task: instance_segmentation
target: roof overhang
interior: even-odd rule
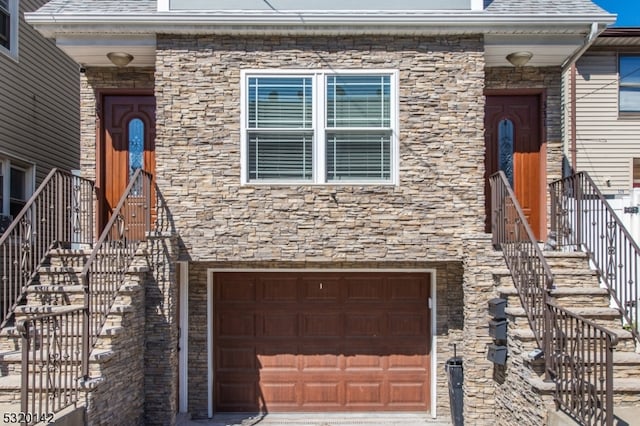
[[[416,13],[379,11],[375,12],[315,12],[311,11],[267,13],[263,11],[242,11],[238,12],[203,13],[161,12],[145,15],[100,15],[62,14],[52,15],[36,13],[25,13],[27,21],[46,37],[55,38],[58,46],[80,64],[87,66],[112,66],[105,54],[112,51],[125,51],[135,56],[130,66],[155,66],[156,35],[160,34],[323,35],[342,36],[372,34],[436,36],[443,35],[484,35],[487,66],[510,66],[505,58],[508,53],[525,50],[534,54],[529,66],[550,66],[561,65],[585,44],[585,40],[593,36],[594,23],[599,33],[616,18],[608,15],[555,15],[489,14],[485,12],[468,12]]]

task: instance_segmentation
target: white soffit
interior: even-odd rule
[[[585,38],[577,35],[565,35],[523,36],[525,35],[489,35],[485,36],[485,56],[486,66],[490,67],[507,66],[512,66],[506,59],[507,55],[514,52],[527,51],[533,54],[532,58],[527,64],[527,66],[541,67],[548,66],[560,66],[577,50],[583,46],[585,42]]]
[[[155,36],[138,36],[118,37],[105,35],[89,37],[85,36],[80,38],[68,37],[60,37],[55,40],[58,47],[80,64],[86,66],[114,66],[105,55],[110,52],[125,52],[131,54],[134,58],[129,65],[134,67],[155,66],[155,61],[156,43]]]

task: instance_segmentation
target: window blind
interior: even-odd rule
[[[625,55],[620,57],[619,62],[619,74],[620,78],[619,97],[619,110],[623,112],[640,112],[640,56]]]

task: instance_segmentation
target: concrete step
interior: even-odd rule
[[[617,328],[610,328],[609,330],[618,337],[618,343],[615,349],[614,353],[635,353],[636,346],[634,338],[630,332],[619,327]],[[533,331],[529,328],[522,327],[520,328],[514,328],[509,330],[510,336],[522,342],[529,342],[532,344],[525,347],[531,350],[536,349],[536,342],[534,338]]]
[[[603,327],[614,329],[621,327],[621,321],[619,312],[615,309],[611,308],[597,307],[577,307],[570,310],[572,312],[596,323]],[[529,324],[524,309],[520,307],[516,308],[508,307],[504,310],[507,318],[515,323],[517,327],[522,327]]]
[[[0,352],[0,376],[13,375],[20,375],[22,370],[21,361],[22,363],[22,353],[19,349],[15,351]],[[116,355],[111,349],[100,348],[102,349],[95,349],[91,352],[89,360],[90,368],[95,371],[99,371],[100,364],[108,361]],[[81,362],[79,358],[76,358],[65,363],[65,365],[79,365]],[[35,354],[35,360],[39,361],[42,356],[47,357],[47,355],[37,351]],[[34,356],[32,353],[30,356]]]
[[[552,270],[556,268],[589,269],[589,257],[587,253],[583,252],[572,252],[552,251],[544,250],[543,254],[547,263]]]
[[[50,251],[48,261],[49,265],[59,267],[59,266],[72,267],[83,266],[89,258],[91,254],[91,250],[84,250],[64,249],[58,248]]]
[[[613,384],[614,404],[622,406],[633,406],[640,403],[640,379],[636,378],[614,378]],[[543,395],[552,395],[555,391],[555,382],[545,382],[541,377],[530,377],[527,380],[531,386]]]
[[[568,288],[564,287],[552,289],[549,293],[558,303],[561,306],[569,308],[573,306],[580,307],[591,307],[596,306],[609,307],[609,294],[607,290],[599,287],[594,288],[588,287],[578,287]],[[517,289],[512,285],[510,286],[501,286],[496,289],[500,297],[507,299],[507,307],[521,307],[520,297]]]

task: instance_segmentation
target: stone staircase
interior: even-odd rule
[[[4,412],[20,412],[21,376],[22,364],[21,337],[16,328],[18,321],[34,315],[67,311],[84,308],[84,288],[81,281],[81,272],[91,253],[89,249],[67,249],[57,248],[51,250],[26,291],[26,297],[21,305],[14,310],[15,316],[14,320],[0,330],[0,409]],[[91,354],[89,361],[89,381],[82,381],[78,375],[76,379],[81,390],[93,390],[103,379],[103,370],[117,354],[113,347],[118,345],[117,340],[124,332],[127,324],[132,320],[128,316],[133,312],[132,302],[143,299],[144,291],[140,280],[147,270],[141,262],[137,267],[129,268],[127,283],[122,286],[110,310],[107,321]],[[64,337],[80,337],[82,329],[69,331],[63,324],[59,324],[58,333]],[[99,278],[92,283],[92,291],[100,292]],[[73,368],[74,377],[79,370],[79,362]],[[35,338],[34,345],[40,345],[39,339]]]
[[[640,402],[640,355],[636,350],[636,346],[631,334],[623,328],[620,315],[617,310],[610,307],[607,290],[600,287],[597,273],[589,268],[589,259],[585,253],[570,252],[545,251],[544,255],[554,277],[554,288],[551,293],[557,304],[572,312],[576,313],[606,328],[618,336],[619,341],[614,351],[614,404],[619,407],[637,406]],[[509,356],[516,359],[512,361],[523,369],[528,383],[538,394],[544,403],[550,410],[554,409],[553,396],[555,384],[544,381],[544,359],[532,360],[529,355],[537,346],[520,301],[518,294],[508,270],[494,272],[494,278],[499,296],[507,300],[507,307],[505,311],[509,324]]]

